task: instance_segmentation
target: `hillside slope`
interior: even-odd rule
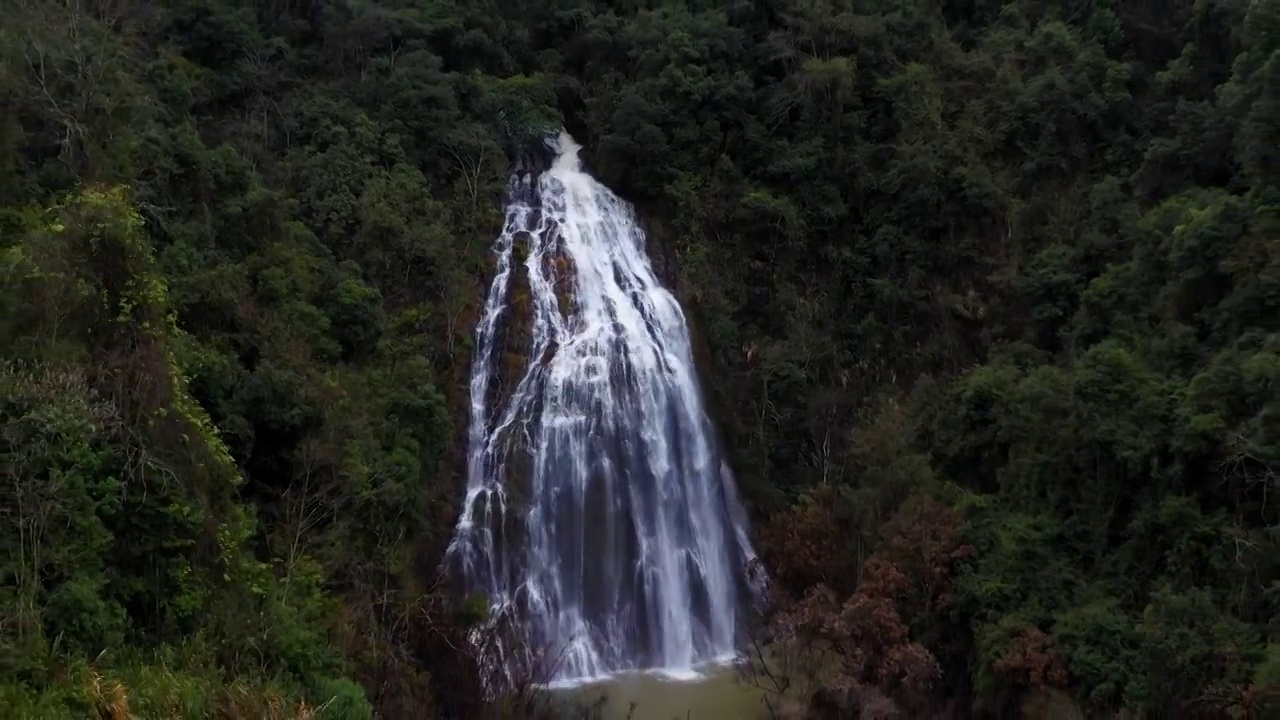
[[[465,369],[510,158],[546,128],[567,127],[584,145],[592,171],[641,210],[699,333],[705,382],[776,580],[771,630],[838,650],[844,679],[815,703],[838,714],[874,705],[918,713],[946,698],[965,715],[997,714],[1053,688],[1094,714],[1125,708],[1148,716],[1262,711],[1279,684],[1276,474],[1280,361],[1280,4],[1260,0],[1155,3],[835,0],[695,2],[273,0],[269,2],[73,0],[19,3],[1,29],[0,222],[4,261],[4,448],[15,494],[6,504],[1,703],[23,716],[476,716],[481,706],[474,662],[461,648],[476,607],[437,582],[436,565],[454,524],[466,414]]]

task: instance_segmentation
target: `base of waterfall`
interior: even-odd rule
[[[750,720],[783,717],[808,717],[813,699],[825,689],[834,687],[843,682],[843,658],[831,647],[810,642],[779,641],[761,645],[753,643],[744,653],[725,657],[719,662],[702,664],[693,670],[697,678],[678,672],[676,679],[661,671],[648,670],[616,673],[596,681],[557,688],[545,687],[538,689],[557,707],[564,710],[557,717],[608,720],[669,720],[673,718]]]
[[[589,716],[580,712],[583,707],[591,709],[590,717],[606,720],[670,720],[674,718],[731,718],[735,720],[749,720],[768,717],[763,703],[764,693],[759,689],[743,683],[735,664],[737,656],[718,663],[707,663],[695,669],[666,671],[654,670],[619,672],[600,679],[568,685],[554,683],[541,689],[557,701],[570,708],[564,715],[568,717]]]
[[[622,670],[591,676],[563,678],[534,686],[549,690],[572,690],[606,684],[637,677],[653,678],[670,683],[696,683],[722,674],[727,670],[731,670],[745,658],[739,653],[726,653],[689,667],[662,667]]]

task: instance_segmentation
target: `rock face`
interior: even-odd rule
[[[537,208],[540,204],[538,178],[551,168],[556,156],[555,135],[548,134],[536,140],[525,141],[516,146],[513,151],[512,179],[514,184],[509,185],[509,203],[524,203]]]

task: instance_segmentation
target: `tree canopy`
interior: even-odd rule
[[[774,595],[767,619],[773,635],[822,642],[840,657],[841,678],[808,708],[841,716],[893,706],[915,715],[949,700],[967,716],[994,716],[1066,697],[1086,713],[1219,716],[1268,710],[1280,690],[1277,470],[1280,461],[1280,4],[1263,0],[1125,3],[1096,0],[365,1],[19,0],[0,28],[0,247],[4,260],[3,463],[6,469],[0,703],[20,717],[475,717],[483,710],[475,659],[464,650],[475,609],[437,581],[465,470],[466,372],[506,175],[519,152],[548,129],[568,128],[596,175],[639,208],[657,260],[694,322],[702,378],[755,520]]]

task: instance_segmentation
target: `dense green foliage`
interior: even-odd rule
[[[0,703],[22,717],[475,716],[475,674],[460,647],[466,609],[435,583],[436,563],[453,526],[471,332],[508,165],[523,142],[563,123],[584,145],[593,171],[642,210],[658,257],[696,322],[703,374],[782,594],[811,597],[815,586],[883,621],[870,647],[858,623],[840,625],[836,645],[861,654],[852,686],[962,700],[966,712],[998,712],[1054,686],[1092,713],[1124,708],[1153,715],[1258,708],[1280,685],[1276,472],[1280,454],[1280,4],[1269,0],[1201,0],[1164,3],[830,0],[700,2],[216,0],[20,0],[0,28],[0,244],[4,257],[3,443],[6,469]]]

